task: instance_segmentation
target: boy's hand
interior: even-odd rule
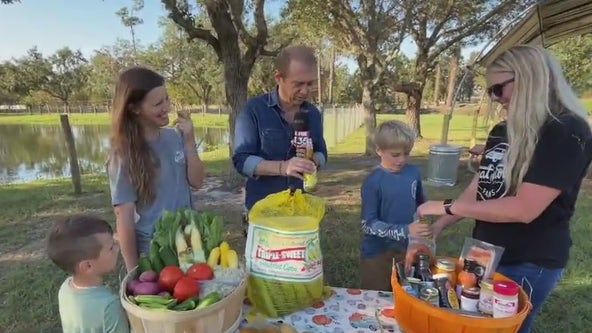
[[[409,225],[409,235],[413,237],[417,237],[430,238],[432,235],[432,230],[431,226],[425,223],[421,223],[418,219],[417,221],[415,221]]]

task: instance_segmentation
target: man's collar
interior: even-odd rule
[[[281,111],[281,107],[280,103],[278,86],[276,86],[273,90],[269,92],[268,97],[268,105],[269,107],[273,107],[277,106]],[[307,110],[308,111],[311,107],[312,104],[307,101],[304,101],[301,106],[301,109]]]
[[[271,91],[270,91],[268,99],[268,105],[269,107],[280,106],[279,99],[279,91],[277,86]]]

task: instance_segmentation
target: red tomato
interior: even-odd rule
[[[182,277],[177,283],[174,288],[173,297],[180,302],[192,297],[197,297],[199,294],[199,287],[198,282],[191,278],[187,277]]]
[[[204,263],[195,263],[188,270],[187,269],[186,276],[198,281],[203,280],[212,280],[214,277],[214,273],[212,269],[208,264]]]
[[[159,275],[158,282],[158,286],[162,289],[169,292],[173,291],[176,284],[184,275],[183,271],[179,267],[170,265],[164,267],[161,271]]]

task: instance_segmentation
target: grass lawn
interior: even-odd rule
[[[24,124],[47,125],[59,125],[60,123],[59,114],[29,115],[18,115],[0,114],[0,124]],[[109,113],[85,114],[81,114],[73,113],[69,115],[70,124],[75,125],[110,125],[111,119]],[[228,126],[228,115],[206,114],[193,114],[192,116],[195,126],[204,127],[217,127],[222,128]]]
[[[0,284],[0,332],[60,332],[57,304],[57,290],[66,275],[53,266],[43,253],[43,238],[51,221],[57,216],[81,211],[94,212],[113,222],[113,215],[110,208],[106,178],[101,175],[86,175],[83,179],[84,194],[78,198],[71,195],[71,183],[67,180],[41,181],[0,187]],[[359,258],[359,188],[364,177],[378,160],[360,155],[364,147],[364,129],[360,128],[330,151],[330,165],[320,175],[319,195],[327,199],[327,214],[321,232],[326,282],[332,286],[355,287],[359,285],[359,274],[356,264]],[[591,226],[588,220],[592,212],[592,191],[589,183],[585,183],[579,199],[576,216],[571,220],[573,243],[570,261],[563,279],[545,306],[537,321],[535,332],[588,332],[592,326],[592,301],[589,296],[592,285],[592,257]],[[438,115],[422,116],[423,139],[415,145],[413,160],[425,174],[428,145],[439,139],[442,117]],[[458,256],[465,236],[469,236],[473,223],[464,221],[445,231],[438,241],[438,252],[442,255]],[[240,206],[217,205],[213,202],[210,209],[226,217],[226,238],[240,250],[244,242],[240,235]],[[463,162],[459,169],[459,185],[453,188],[426,187],[430,200],[456,196],[472,177]],[[468,146],[470,130],[470,117],[457,115],[452,119],[449,142]],[[213,174],[220,174],[227,163],[228,151],[221,150],[204,155],[208,170],[216,170]],[[107,281],[112,286],[117,287],[117,277],[114,273]],[[478,132],[481,141],[485,136],[485,128],[481,127]],[[398,117],[380,115],[379,121]]]
[[[592,98],[585,98],[587,99],[582,99],[582,101],[584,105],[591,114],[592,112]]]

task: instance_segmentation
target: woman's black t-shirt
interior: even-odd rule
[[[506,248],[499,264],[509,265],[529,262],[547,268],[563,268],[567,264],[571,243],[569,221],[573,214],[580,186],[592,159],[592,133],[586,121],[568,111],[554,117],[550,117],[540,130],[539,137],[531,164],[522,181],[558,189],[562,193],[537,217],[530,223],[493,223],[477,220],[473,233],[474,238]],[[501,122],[492,129],[489,135],[479,169],[477,200],[486,200],[499,198],[503,196],[505,188],[503,176],[504,171],[503,158],[508,148],[505,122]]]

